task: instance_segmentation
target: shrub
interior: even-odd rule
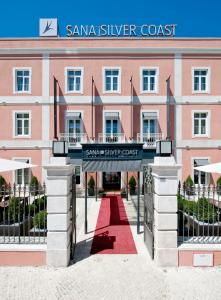
[[[38,193],[39,186],[39,182],[37,178],[38,177],[32,176],[29,187],[30,191],[32,195],[37,195]]]
[[[212,223],[217,221],[218,220],[217,209],[215,206],[208,202],[209,201],[205,198],[201,198],[197,200],[199,201],[194,201],[186,200],[183,196],[179,195],[177,196],[178,202],[178,209],[188,214],[189,215],[196,217],[197,220],[203,222],[208,223]]]
[[[133,177],[135,176],[131,176],[129,182],[130,193],[131,195],[135,194],[136,182],[135,178]]]
[[[16,223],[22,220],[23,216],[23,203],[21,203],[20,199],[15,197],[12,197],[9,201],[8,212],[10,221],[13,223]]]
[[[221,192],[221,175],[217,180],[216,185],[217,183],[217,192],[220,196]]]
[[[217,186],[221,186],[221,175],[217,180],[216,184],[217,182]]]
[[[43,196],[39,198],[36,198],[31,205],[34,205],[35,207],[35,211],[37,212],[41,210],[45,210],[47,206],[47,196]]]
[[[189,175],[185,181],[186,182],[184,182],[186,187],[188,188],[189,186],[189,188],[194,186],[194,183],[190,175]]]
[[[47,212],[45,211],[41,211],[39,212],[34,216],[33,221],[34,226],[39,229],[46,229],[47,227]]]
[[[6,181],[4,177],[1,175],[0,176],[0,187],[6,185]]]
[[[93,177],[91,176],[88,182],[88,187],[90,188],[94,188],[95,186],[95,181]]]

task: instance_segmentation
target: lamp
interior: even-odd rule
[[[170,156],[172,153],[172,141],[168,140],[158,140],[160,141],[156,141],[156,153],[160,156]]]
[[[55,140],[54,142],[53,140],[53,156],[58,157],[63,157],[67,156],[68,152],[68,142],[66,141],[59,141]]]

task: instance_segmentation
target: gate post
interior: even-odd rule
[[[169,157],[154,157],[154,164],[150,164],[154,181],[154,217],[155,221],[154,236],[154,258],[158,266],[164,267],[177,266],[178,264],[177,232],[178,227],[177,208],[177,198],[178,176],[178,170],[182,167],[179,165],[177,165],[173,156]]]
[[[68,266],[70,259],[70,240],[72,227],[71,224],[71,212],[70,208],[72,193],[71,195],[72,183],[72,176],[74,173],[74,166],[69,163],[69,158],[65,157],[50,157],[50,164],[44,167],[47,172],[47,179],[46,183],[47,189],[47,256],[46,254],[47,265],[57,267],[64,267]]]

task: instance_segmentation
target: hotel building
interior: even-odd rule
[[[52,153],[52,140],[56,138],[68,141],[69,150],[72,155],[72,161],[76,166],[77,181],[79,188],[84,188],[84,178],[82,174],[81,143],[144,143],[143,148],[155,151],[157,140],[169,138],[173,141],[173,150],[177,163],[184,165],[179,175],[182,182],[190,174],[196,184],[215,183],[217,178],[194,171],[194,166],[221,161],[221,39],[207,38],[157,38],[153,39],[135,38],[32,38],[29,39],[0,39],[0,157],[29,162],[38,166],[31,171],[27,169],[3,174],[7,181],[23,185],[29,182],[32,174],[38,178],[40,182],[44,182],[46,175],[42,167],[47,164]],[[125,173],[98,172],[98,186],[107,189],[119,189],[125,186]],[[56,93],[57,105],[53,105]]]

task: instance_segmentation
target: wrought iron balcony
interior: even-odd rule
[[[74,134],[76,133],[71,134],[67,133],[60,133],[60,140],[63,140],[68,142],[70,148],[71,147],[76,146],[81,144],[82,143],[87,143],[89,141],[88,138],[87,134],[86,133]]]
[[[125,138],[125,134],[123,133],[99,133],[98,136],[98,142],[101,143],[125,143],[126,139]]]
[[[162,140],[163,138],[163,134],[161,133],[138,133],[137,136],[137,142],[141,142],[144,143],[144,147],[151,148],[156,148],[156,141],[158,140]]]

